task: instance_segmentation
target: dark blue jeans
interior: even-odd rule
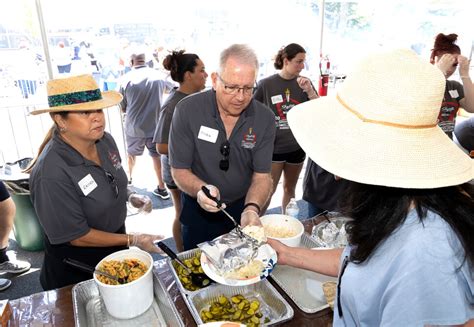
[[[227,233],[234,228],[233,224],[230,219],[221,212],[214,213],[208,212],[201,208],[196,200],[183,192],[181,196],[182,202],[182,209],[180,217],[182,232],[184,250],[189,250],[197,247],[197,244],[211,240],[223,234]],[[245,198],[243,198],[227,205],[226,211],[239,223],[244,204]]]

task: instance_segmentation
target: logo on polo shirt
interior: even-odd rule
[[[120,160],[120,156],[118,151],[109,151],[108,154],[108,156],[112,164],[116,170],[118,170],[122,168],[121,162]]]
[[[256,141],[256,135],[253,131],[253,129],[254,128],[250,127],[247,134],[244,134],[243,139],[241,142],[241,147],[248,149],[252,149],[255,147]]]

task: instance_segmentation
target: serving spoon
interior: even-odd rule
[[[217,208],[225,214],[233,223],[235,227],[237,232],[241,238],[245,238],[247,236],[242,230],[240,226],[232,216],[223,208],[222,207],[222,202],[218,198],[211,195],[210,191],[206,186],[202,186],[201,189],[208,198],[216,202],[217,206]]]
[[[79,269],[86,272],[94,274],[95,273],[116,281],[119,284],[126,284],[126,279],[124,278],[115,276],[103,271],[96,269],[93,267],[89,265],[79,261],[72,259],[68,258],[64,258],[63,262],[69,265]]]
[[[168,256],[174,260],[179,264],[188,272],[191,279],[192,283],[196,286],[203,288],[211,284],[212,280],[206,275],[203,273],[196,273],[194,272],[188,267],[178,258],[177,254],[166,245],[162,242],[160,241],[155,243],[158,247],[164,251]]]

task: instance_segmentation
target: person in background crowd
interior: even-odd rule
[[[55,62],[58,69],[59,74],[68,73],[72,72],[71,71],[72,61],[73,54],[68,46],[67,48],[65,44],[63,41],[60,41],[57,46],[57,47],[54,52],[54,58],[53,56],[54,62]]]
[[[283,214],[290,199],[295,197],[295,188],[306,157],[305,153],[296,141],[290,128],[287,121],[287,114],[295,105],[309,100],[318,98],[318,95],[309,79],[299,75],[305,66],[306,52],[303,47],[294,42],[279,50],[274,63],[274,67],[281,70],[280,72],[264,79],[259,82],[255,93],[254,98],[271,108],[274,114],[275,123],[277,129],[274,146],[274,151],[272,161],[272,171],[273,187],[272,194],[276,191],[280,178],[283,172],[283,187],[282,212]],[[269,204],[270,198],[264,207],[263,212],[265,212]]]
[[[308,218],[313,217],[325,211],[339,211],[338,202],[345,189],[349,185],[349,181],[340,178],[325,170],[309,158],[307,162],[306,170],[303,182],[303,198],[308,204]]]
[[[455,126],[454,133],[454,141],[458,144],[469,154],[471,158],[474,158],[474,116],[470,116],[472,117],[468,118],[461,122],[457,122]]]
[[[470,113],[474,112],[474,86],[469,74],[469,67],[470,63],[469,59],[462,55],[459,46],[455,44],[458,36],[455,34],[446,35],[440,32],[436,37],[433,49],[431,53],[430,62],[438,67],[442,72],[446,79],[446,87],[439,115],[439,125],[451,139],[452,138],[456,116],[460,106]],[[463,84],[452,80],[447,79],[454,74],[459,65],[459,74]]]
[[[173,117],[169,141],[170,162],[174,181],[182,191],[182,211],[180,217],[184,249],[191,249],[202,242],[211,240],[233,229],[233,223],[217,207],[216,202],[208,198],[202,190],[203,186],[207,187],[212,195],[220,199],[224,204],[224,208],[243,226],[250,224],[259,224],[260,209],[267,202],[271,189],[271,158],[275,133],[274,116],[268,108],[259,102],[252,99],[258,68],[258,62],[255,52],[246,45],[234,44],[223,51],[220,56],[219,71],[211,74],[213,89],[205,92],[190,95],[178,103]]]
[[[9,236],[12,231],[16,208],[14,203],[9,194],[3,182],[0,180],[0,273],[10,273],[19,274],[28,271],[31,266],[28,262],[17,260],[10,260],[7,254]],[[0,278],[0,292],[11,286],[11,280],[4,278]]]
[[[43,59],[40,55],[35,53],[31,48],[31,44],[26,40],[22,40],[19,46],[20,50],[18,53],[16,58],[21,65],[20,65],[15,73],[16,81],[15,80],[16,85],[20,88],[21,92],[23,98],[26,99],[30,98],[36,94],[38,84],[38,80],[40,77],[40,69],[39,65]]]
[[[175,218],[172,229],[174,239],[179,253],[184,250],[181,232],[181,225],[179,218],[181,211],[181,192],[176,185],[171,175],[171,168],[169,163],[168,148],[169,135],[171,123],[175,108],[178,102],[190,94],[198,92],[204,89],[208,74],[206,73],[204,64],[200,58],[195,54],[187,53],[183,50],[179,51],[174,51],[165,58],[163,62],[164,68],[169,71],[173,80],[179,83],[178,89],[173,92],[162,106],[153,141],[156,145],[156,149],[161,154],[161,159],[163,180],[167,187],[170,191],[175,209]]]
[[[155,172],[158,182],[157,188],[153,190],[153,193],[163,199],[168,199],[170,196],[163,182],[161,171],[161,162],[160,157],[153,142],[153,138],[158,119],[164,93],[168,93],[173,89],[174,85],[170,82],[165,81],[161,79],[159,72],[146,66],[146,57],[144,52],[136,51],[131,56],[131,64],[133,69],[124,76],[120,88],[120,92],[123,96],[123,100],[120,104],[122,111],[126,113],[125,122],[125,131],[127,146],[129,178],[129,182],[132,183],[132,175],[136,160],[136,156],[141,156],[146,146],[152,159]]]
[[[413,51],[401,49],[369,56],[363,60],[347,78],[337,95],[300,105],[289,113],[288,120],[296,139],[309,156],[330,172],[351,182],[343,197],[344,203],[342,213],[354,219],[346,224],[349,245],[343,249],[318,250],[289,247],[275,240],[268,241],[278,254],[278,264],[290,265],[338,277],[333,326],[406,326],[461,325],[467,322],[474,323],[474,243],[472,239],[474,228],[474,190],[468,183],[474,176],[474,162],[451,141],[436,123],[446,83],[443,74],[436,68],[421,59]]]
[[[127,200],[135,207],[150,213],[152,208],[150,197],[136,195],[127,189],[127,179],[115,141],[105,130],[105,120],[103,109],[118,104],[123,97],[116,91],[101,92],[91,75],[81,75],[63,79],[49,80],[47,86],[49,108],[37,110],[31,114],[38,114],[49,112],[54,123],[38,151],[38,155],[29,166],[31,199],[40,223],[45,233],[45,254],[40,276],[41,285],[46,290],[57,288],[92,278],[92,274],[83,272],[67,264],[64,259],[73,259],[94,267],[103,257],[133,245],[150,252],[160,252],[153,242],[163,239],[161,235],[138,234],[126,234],[125,223],[127,211],[126,204]]]

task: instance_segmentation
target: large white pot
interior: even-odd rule
[[[111,285],[105,284],[99,281],[94,273],[94,279],[98,286],[99,291],[108,312],[111,316],[121,319],[128,319],[133,318],[142,314],[151,306],[154,297],[153,290],[153,277],[152,273],[153,265],[153,259],[149,253],[138,249],[133,248],[116,252],[109,255],[100,261],[96,267],[96,269],[100,266],[103,261],[114,260],[137,259],[147,265],[148,269],[144,275],[133,282],[121,285]]]

